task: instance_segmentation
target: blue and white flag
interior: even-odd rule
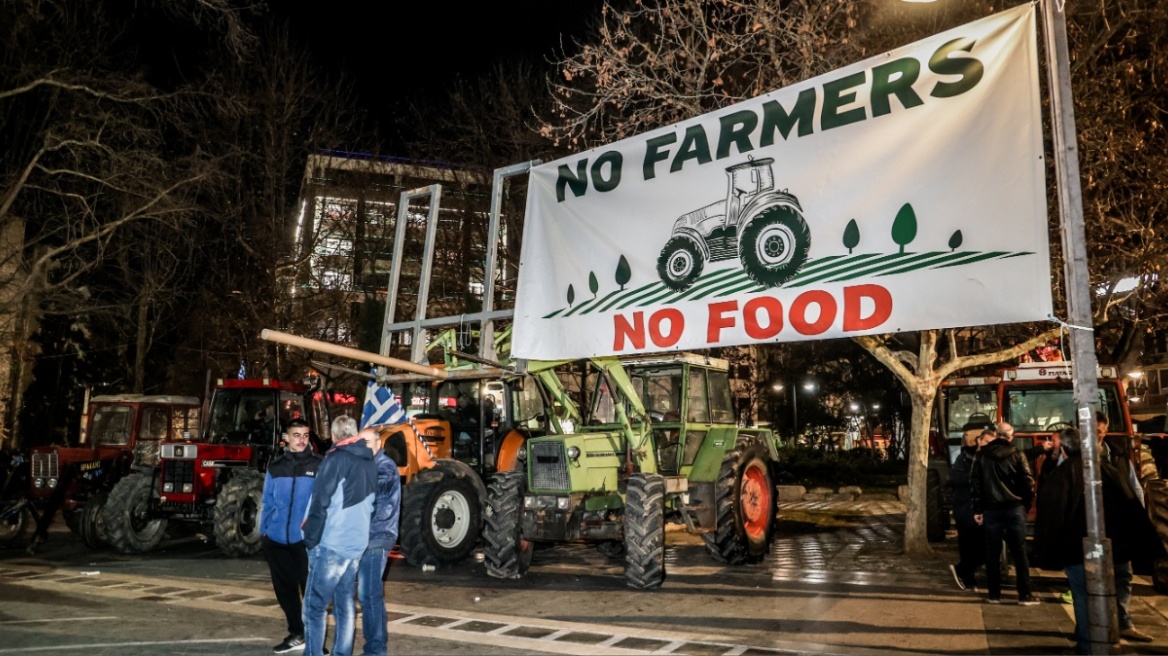
[[[391,390],[386,386],[371,380],[367,387],[367,392],[360,423],[362,430],[366,427],[401,423],[406,420],[406,413]]]
[[[241,380],[246,378],[246,368],[245,361],[241,360],[240,368],[237,373],[237,379]]]

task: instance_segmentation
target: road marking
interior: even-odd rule
[[[71,645],[0,649],[0,654],[13,653],[50,652],[88,650],[99,648],[114,648],[147,647],[157,646],[158,647],[187,645],[208,644],[263,643],[269,642],[269,638],[250,637],[252,638],[198,639],[179,641],[159,641],[137,642],[107,643],[91,643]]]
[[[0,625],[26,624],[39,623],[59,623],[63,621],[72,622],[108,620],[117,620],[118,616],[94,616],[92,617],[78,617],[58,618],[23,620],[16,620],[0,621]]]

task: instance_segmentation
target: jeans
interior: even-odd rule
[[[305,630],[303,621],[301,597],[307,585],[308,565],[307,552],[303,542],[283,544],[264,537],[262,541],[263,551],[269,566],[273,589],[286,618],[288,634],[303,636]]]
[[[357,595],[362,608],[362,628],[364,640],[364,656],[385,656],[387,652],[387,624],[384,597],[383,577],[390,549],[371,547],[366,550],[359,563],[357,579]]]
[[[1013,559],[1018,595],[1021,600],[1031,596],[1028,561],[1024,546],[1025,536],[1025,509],[1020,505],[1002,509],[988,509],[983,512],[983,522],[986,532],[986,554],[1000,554],[1004,540]],[[1001,568],[987,564],[986,570],[987,574],[988,597],[992,599],[1001,598]]]
[[[336,623],[333,652],[337,656],[350,656],[353,648],[355,617],[354,597],[358,563],[358,559],[349,559],[318,545],[308,552],[309,570],[304,602],[303,615],[305,630],[305,656],[323,656],[324,639],[327,628],[327,606],[332,602]]]
[[[1117,562],[1113,564],[1114,570],[1118,623],[1120,630],[1132,628],[1133,624],[1129,609],[1132,593],[1133,570],[1131,561]]]
[[[1085,569],[1083,563],[1065,568],[1065,572],[1072,595],[1072,601],[1075,618],[1075,629],[1074,636],[1076,644],[1075,651],[1079,654],[1090,654],[1088,599],[1085,577]]]

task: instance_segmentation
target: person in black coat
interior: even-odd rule
[[[966,431],[963,437],[963,444],[951,468],[949,482],[952,489],[952,508],[957,531],[959,555],[959,562],[950,566],[950,570],[958,587],[962,590],[976,590],[975,572],[986,563],[986,545],[984,528],[975,521],[970,483],[971,470],[978,449],[992,439],[994,432],[983,428],[973,427]]]
[[[1013,446],[1013,426],[1002,421],[996,428],[994,440],[979,450],[971,471],[971,489],[975,520],[986,527],[986,554],[999,554],[1005,541],[1014,563],[1019,604],[1029,606],[1039,603],[1031,593],[1028,558],[1024,547],[1026,535],[1026,511],[1034,498],[1034,481],[1025,455]],[[1001,601],[1001,570],[997,567],[987,567],[987,603],[997,604]]]

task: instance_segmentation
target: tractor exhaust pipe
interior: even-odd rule
[[[445,379],[449,376],[445,370],[404,360],[312,339],[297,336],[265,328],[261,333],[261,339],[276,342],[309,350],[402,370],[438,379]]]

